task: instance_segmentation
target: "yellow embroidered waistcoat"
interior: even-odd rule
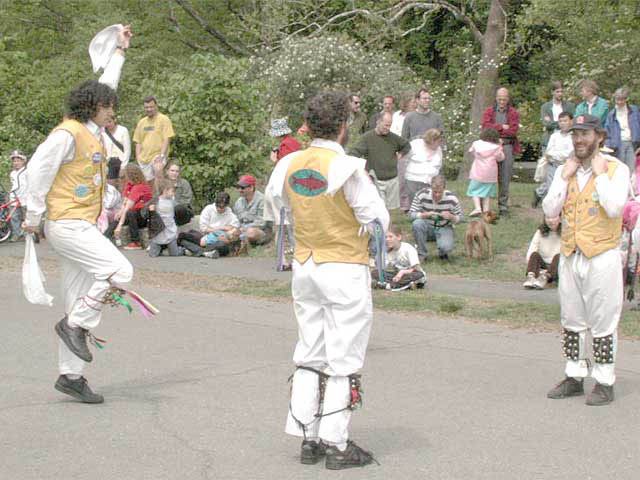
[[[75,155],[72,161],[61,165],[46,199],[47,211],[47,217],[51,220],[72,219],[85,220],[95,225],[101,211],[104,186],[104,181],[106,177],[104,148],[98,139],[82,124],[76,120],[66,119],[52,131],[65,130],[73,135],[75,146]]]
[[[566,200],[563,209],[562,244],[561,252],[566,256],[570,255],[578,248],[587,258],[591,258],[610,249],[617,247],[621,236],[622,216],[610,218],[599,203],[595,183],[595,175],[591,176],[583,190],[580,191],[575,173],[569,181]],[[617,163],[609,160],[607,174],[611,179],[617,167]]]
[[[368,256],[367,249],[368,235],[358,236],[360,225],[346,200],[342,188],[333,195],[325,195],[328,185],[328,174],[330,163],[337,153],[325,148],[311,147],[293,157],[289,165],[285,182],[285,187],[293,214],[294,234],[296,243],[294,257],[301,264],[307,261],[310,256],[316,264],[331,262],[361,264],[368,265]]]

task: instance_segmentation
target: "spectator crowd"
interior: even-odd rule
[[[103,141],[108,161],[108,172],[98,226],[117,245],[129,250],[146,248],[152,258],[167,252],[171,256],[204,256],[209,258],[246,253],[253,246],[279,241],[285,254],[291,254],[295,245],[292,226],[286,214],[282,215],[260,189],[258,180],[249,173],[242,173],[236,181],[237,201],[226,191],[222,191],[196,216],[192,186],[181,174],[181,166],[170,160],[171,142],[175,135],[171,119],[160,111],[156,97],[148,96],[142,100],[143,114],[132,133],[113,116],[104,130]],[[388,210],[410,218],[413,241],[396,226],[385,241],[390,264],[384,266],[397,271],[387,279],[412,278],[423,271],[421,265],[429,256],[429,242],[434,242],[438,258],[447,261],[456,245],[455,226],[464,221],[461,203],[457,194],[447,189],[443,168],[447,159],[446,132],[440,114],[432,109],[429,89],[421,88],[418,92],[397,97],[389,94],[381,98],[380,108],[367,116],[362,110],[361,95],[351,94],[346,153],[366,160],[366,169]],[[636,158],[640,152],[640,112],[637,106],[628,103],[629,90],[623,86],[614,92],[612,105],[601,96],[597,83],[586,78],[578,87],[583,101],[576,105],[565,99],[563,82],[550,82],[550,99],[540,108],[541,152],[535,178],[541,183],[533,192],[532,207],[539,207],[546,195],[556,172],[573,154],[571,128],[574,116],[591,115],[598,117],[607,136],[601,148],[627,165],[632,175],[632,188],[629,194],[628,217],[635,220],[640,203],[635,202],[637,191]],[[506,87],[496,90],[495,103],[484,110],[480,136],[470,145],[469,152],[472,161],[466,194],[474,203],[468,217],[475,217],[491,211],[491,198],[497,199],[497,211],[502,216],[509,215],[509,192],[515,158],[521,150],[518,135],[520,116]],[[544,218],[528,249],[525,288],[542,288],[556,280],[561,223]],[[27,156],[18,149],[9,155],[12,162],[10,200],[18,200],[18,207],[11,219],[11,241],[19,241],[22,237],[26,181],[24,173]],[[284,157],[301,149],[301,143],[289,126],[286,117],[272,120],[269,133],[275,142],[270,158],[274,166]],[[625,243],[630,245],[635,222],[625,222]],[[399,268],[397,251],[412,264]],[[283,270],[288,268],[287,260],[282,258]]]

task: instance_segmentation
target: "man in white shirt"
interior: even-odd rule
[[[63,292],[66,316],[55,326],[59,339],[59,376],[54,388],[85,403],[103,403],[103,396],[93,392],[82,374],[86,362],[91,362],[93,358],[87,344],[88,339],[97,344],[97,339],[88,331],[99,325],[104,305],[112,301],[112,294],[132,279],[133,269],[130,263],[122,254],[96,227],[106,179],[106,161],[102,144],[103,129],[113,116],[117,98],[116,90],[131,35],[130,27],[123,27],[117,35],[117,48],[113,51],[99,81],[86,81],[70,93],[68,100],[68,111],[63,121],[36,150],[27,168],[29,188],[24,230],[29,233],[38,233],[42,214],[47,211],[47,219],[45,225],[46,238],[61,259],[63,273],[61,285]]]
[[[11,235],[10,242],[16,242],[24,239],[22,224],[26,210],[27,178],[25,164],[26,166],[27,159],[23,152],[19,150],[13,150],[10,156],[13,168],[10,173],[11,189],[8,200],[13,201],[18,200],[19,206],[12,205],[9,211],[14,208],[10,221]]]
[[[376,221],[386,230],[389,222],[389,215],[380,196],[364,170],[365,160],[345,155],[343,146],[347,139],[349,100],[346,95],[336,92],[326,92],[313,98],[308,102],[304,117],[313,140],[309,148],[291,154],[279,161],[272,173],[267,190],[277,209],[283,206],[290,210],[296,242],[293,263],[292,293],[299,334],[293,358],[296,369],[292,377],[292,390],[285,430],[288,434],[303,438],[300,460],[304,464],[315,464],[326,454],[326,468],[334,470],[367,465],[374,461],[372,456],[349,439],[348,428],[352,411],[360,402],[360,374],[368,343],[372,320],[371,278],[369,274],[366,229],[372,229]]]
[[[562,215],[562,244],[559,265],[559,296],[561,308],[561,321],[564,331],[565,379],[548,392],[548,398],[557,399],[584,394],[583,379],[590,374],[585,345],[587,330],[592,333],[594,363],[591,375],[597,383],[586,399],[586,404],[594,406],[606,405],[614,400],[615,362],[618,347],[617,328],[622,308],[623,296],[622,266],[618,247],[622,228],[622,210],[626,202],[629,189],[629,172],[628,167],[613,157],[601,154],[599,150],[604,134],[599,118],[591,115],[577,115],[573,121],[572,132],[574,153],[557,172],[542,206],[545,214],[551,221]]]

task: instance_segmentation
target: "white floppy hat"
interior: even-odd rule
[[[276,119],[272,121],[271,125],[270,136],[274,137],[278,137],[292,133],[292,131],[289,127],[287,121],[287,117],[284,118]]]
[[[121,24],[115,24],[104,29],[94,36],[89,46],[89,53],[92,63],[94,73],[97,73],[100,68],[105,68],[114,52],[117,46],[118,33],[125,27]]]
[[[16,158],[21,158],[21,159],[26,161],[27,159],[24,153],[20,150],[17,149],[12,151],[9,158],[11,159]]]

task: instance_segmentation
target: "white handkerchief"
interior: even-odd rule
[[[92,40],[89,46],[89,53],[92,63],[94,73],[97,73],[100,68],[105,68],[114,52],[117,46],[117,41],[118,33],[125,27],[121,24],[117,24],[108,27],[99,32]]]
[[[25,253],[22,272],[23,292],[26,298],[30,303],[49,306],[52,306],[53,297],[46,292],[44,288],[44,284],[45,278],[39,266],[36,252],[32,235],[26,233],[25,249]]]

